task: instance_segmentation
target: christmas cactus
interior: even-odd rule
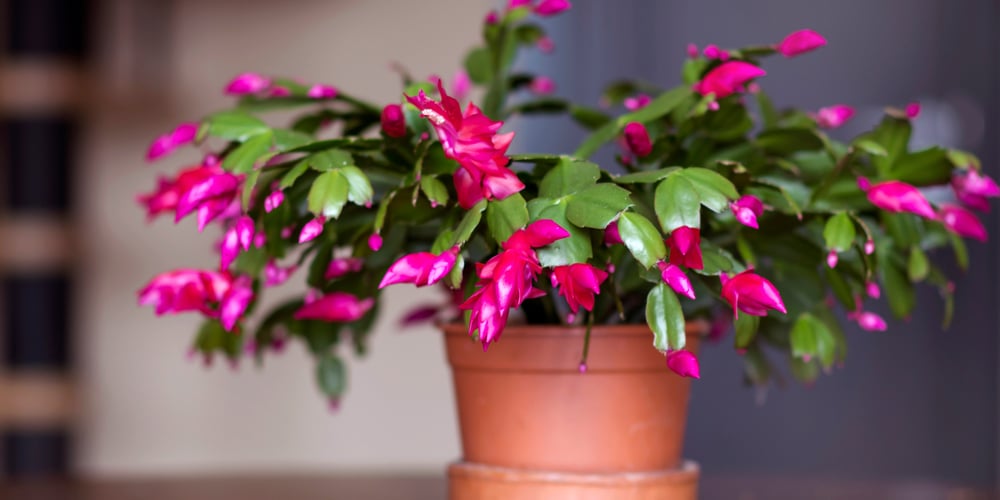
[[[180,147],[199,146],[205,159],[161,180],[154,192],[139,197],[151,218],[167,213],[178,221],[194,213],[199,231],[220,232],[218,264],[204,269],[179,269],[156,276],[139,293],[139,303],[154,306],[157,314],[196,311],[206,318],[193,344],[201,355],[261,359],[287,341],[301,340],[316,357],[319,385],[329,398],[339,398],[346,384],[337,346],[349,342],[360,355],[380,309],[380,291],[391,285],[439,286],[449,291],[442,306],[412,311],[405,320],[462,321],[484,350],[502,339],[505,326],[514,323],[580,325],[646,323],[651,328],[650,348],[664,352],[665,364],[682,376],[699,377],[697,358],[685,348],[685,322],[704,319],[719,333],[734,325],[734,345],[743,355],[748,381],[764,385],[773,374],[772,361],[784,356],[794,376],[809,381],[845,361],[844,320],[865,330],[886,330],[886,321],[866,306],[883,295],[894,315],[906,318],[915,306],[915,286],[936,287],[950,316],[954,285],[929,258],[930,251],[949,246],[962,269],[968,265],[963,238],[986,240],[985,228],[970,209],[985,211],[1000,191],[971,154],[946,148],[910,149],[911,122],[919,117],[919,105],[891,108],[872,130],[843,143],[826,135],[852,117],[853,108],[839,104],[813,111],[775,109],[765,91],[765,58],[794,58],[826,44],[815,31],[797,31],[776,44],[736,49],[689,46],[679,86],[667,90],[625,80],[609,86],[599,106],[585,106],[554,97],[551,79],[515,70],[519,50],[551,51],[554,45],[536,21],[569,8],[566,0],[513,1],[501,12],[491,12],[483,22],[483,44],[471,50],[454,82],[415,80],[401,70],[404,89],[398,102],[371,104],[334,87],[250,73],[238,75],[224,90],[237,99],[234,107],[179,126],[154,141],[147,158],[156,161]],[[542,113],[567,115],[590,134],[574,151],[561,155],[508,153],[516,133],[502,129],[509,117]],[[291,280],[306,283],[306,293],[266,311],[254,311],[264,293]],[[955,202],[931,203],[922,188],[951,185]],[[605,147],[618,151],[613,160],[599,165],[589,158]],[[291,110],[299,114],[281,125],[272,115]],[[579,350],[585,370],[587,342],[566,347]]]

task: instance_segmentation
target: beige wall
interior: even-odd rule
[[[112,2],[102,18],[111,22],[102,41],[101,74],[83,146],[85,171],[80,188],[81,209],[79,343],[86,404],[81,426],[77,462],[83,472],[103,475],[201,473],[270,469],[308,471],[374,469],[436,470],[459,454],[451,392],[440,339],[430,327],[399,332],[395,324],[406,306],[419,302],[421,295],[406,289],[388,292],[389,307],[372,340],[370,357],[351,362],[349,392],[339,413],[332,415],[313,385],[311,363],[299,345],[270,360],[262,371],[246,363],[235,372],[221,362],[209,371],[184,357],[198,319],[188,316],[155,319],[151,311],[135,306],[135,290],[155,273],[178,266],[210,267],[214,261],[209,249],[215,234],[197,235],[191,223],[175,226],[165,218],[147,226],[132,196],[153,186],[156,172],[169,172],[196,155],[170,159],[153,167],[142,162],[148,140],[177,123],[226,104],[220,89],[231,75],[248,70],[296,76],[308,81],[327,82],[367,98],[388,101],[398,97],[398,78],[387,69],[389,61],[405,61],[415,75],[452,74],[465,49],[478,37],[479,22],[490,3],[484,0],[360,1],[175,1],[165,68],[143,79],[134,67],[156,68],[143,58],[143,45],[128,41],[143,34],[127,22],[135,6],[128,0]]]

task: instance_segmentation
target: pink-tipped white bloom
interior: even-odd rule
[[[649,95],[645,94],[637,94],[637,95],[629,97],[624,100],[624,104],[625,108],[631,111],[635,111],[640,109],[646,106],[650,103],[652,99]]]
[[[915,186],[899,181],[893,180],[869,185],[867,179],[859,178],[859,187],[866,192],[869,201],[878,208],[895,213],[910,213],[933,220],[937,217],[933,208],[924,196]]]
[[[477,273],[479,279],[478,288],[459,308],[471,311],[468,334],[473,335],[477,332],[484,349],[499,338],[506,324],[510,309],[519,307],[526,299],[545,294],[532,286],[542,270],[535,250],[569,236],[567,231],[551,220],[539,220],[513,233],[509,239],[501,245],[501,251],[484,264],[478,266]]]
[[[411,283],[418,287],[428,286],[436,283],[445,277],[452,269],[456,262],[459,248],[455,246],[439,255],[428,252],[422,252],[405,255],[390,266],[379,285],[380,289],[390,285],[401,283]]]
[[[319,84],[313,84],[306,92],[307,97],[315,99],[331,99],[336,97],[338,93],[337,89],[331,85]]]
[[[751,80],[767,75],[765,71],[759,67],[745,61],[727,61],[713,69],[707,74],[694,86],[694,90],[702,95],[713,94],[718,100],[743,90]]]
[[[774,47],[777,51],[786,57],[792,57],[815,50],[826,45],[827,41],[823,36],[812,30],[804,29],[792,33],[788,35],[778,44]]]
[[[689,351],[683,350],[670,351],[666,355],[666,363],[669,369],[678,375],[685,377],[700,379],[700,369],[698,361],[695,355]]]
[[[979,171],[970,169],[965,175],[956,173],[953,177],[951,184],[958,199],[965,205],[973,209],[985,212],[989,212],[989,198],[1000,197],[1000,188],[993,179],[980,173]]]
[[[757,218],[764,212],[764,206],[760,199],[753,195],[743,195],[738,201],[731,202],[730,207],[732,212],[737,220],[745,226],[758,229],[759,227]]]
[[[839,128],[854,116],[855,112],[854,108],[847,105],[839,104],[821,108],[815,113],[814,118],[820,128],[829,129]]]
[[[175,221],[179,221],[191,213],[197,211],[197,218],[198,230],[202,231],[210,222],[222,215],[231,207],[239,192],[242,182],[242,177],[225,172],[212,166],[213,172],[188,188],[178,199],[175,212]]]
[[[199,124],[194,122],[186,122],[180,124],[170,132],[156,138],[149,147],[146,155],[147,161],[153,161],[168,155],[178,148],[193,142],[196,137],[199,126]]]
[[[914,119],[918,117],[921,111],[921,106],[919,102],[911,102],[905,106],[904,112],[908,119]]]
[[[774,285],[768,280],[748,270],[729,278],[724,272],[720,277],[722,284],[722,296],[733,308],[734,316],[738,317],[739,311],[755,316],[766,316],[769,308],[783,313],[787,313],[780,293]]]
[[[503,199],[523,189],[524,185],[508,167],[509,161],[506,154],[514,133],[496,134],[504,123],[491,120],[473,103],[469,103],[463,116],[458,100],[449,96],[439,80],[438,89],[441,96],[441,101],[430,100],[422,90],[417,96],[407,96],[407,100],[421,110],[421,115],[430,121],[436,132],[446,156],[458,162],[460,167],[453,176],[460,206],[467,209],[484,199]]]
[[[633,154],[640,158],[649,155],[652,151],[653,146],[650,137],[646,128],[642,123],[636,122],[631,122],[626,125],[624,129],[624,137],[629,150]]]
[[[364,267],[364,259],[352,257],[347,258],[333,259],[328,266],[324,276],[325,279],[330,280],[336,279],[346,275],[359,272]]]
[[[669,250],[669,263],[693,269],[704,269],[703,260],[700,245],[700,229],[686,226],[682,226],[673,230],[666,240],[666,244]]]
[[[279,189],[277,189],[272,192],[265,198],[264,203],[265,212],[268,213],[272,212],[275,209],[282,204],[285,198],[283,191]]]
[[[291,265],[287,267],[280,267],[273,259],[269,260],[264,269],[265,283],[266,286],[278,286],[287,281],[297,268],[297,265]]]
[[[358,320],[374,306],[374,298],[361,299],[351,294],[343,292],[332,292],[305,304],[293,314],[293,319],[308,320],[315,320],[331,322],[349,322]]]
[[[381,248],[383,243],[383,239],[379,233],[374,233],[369,236],[367,243],[370,249],[374,252],[378,252]]]
[[[300,244],[308,242],[319,236],[323,231],[326,220],[325,217],[320,216],[311,220],[304,225],[299,235],[298,242]]]
[[[571,8],[571,3],[567,0],[541,0],[533,9],[534,13],[541,16],[553,16]]]
[[[666,262],[661,261],[657,265],[661,272],[661,279],[677,293],[685,296],[691,299],[695,299],[695,293],[689,278],[679,266]]]
[[[545,95],[552,94],[556,88],[554,81],[550,78],[545,76],[538,76],[533,79],[529,85],[529,90],[536,95]]]
[[[551,277],[552,287],[558,287],[560,295],[564,296],[573,314],[577,314],[580,306],[589,311],[593,310],[596,295],[600,293],[600,285],[608,278],[608,273],[589,264],[581,263],[553,267]]]
[[[229,95],[243,95],[260,93],[271,86],[271,79],[256,73],[242,73],[233,78],[225,88],[225,93]]]
[[[960,236],[972,238],[984,242],[987,240],[987,232],[984,226],[977,216],[971,212],[961,207],[953,205],[943,205],[940,210],[939,215],[940,220],[947,230]]]

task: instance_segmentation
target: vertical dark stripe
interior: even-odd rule
[[[22,478],[37,476],[49,476],[55,474],[64,474],[68,472],[71,440],[67,431],[63,429],[26,430],[11,430],[3,433],[3,461],[4,473],[10,476]]]
[[[3,348],[6,366],[11,370],[31,368],[38,369],[64,370],[69,367],[71,357],[68,313],[70,308],[69,279],[63,272],[49,274],[9,275],[3,278],[3,296],[6,302],[4,309],[7,313],[3,327],[7,334],[6,344]]]
[[[86,55],[88,47],[87,17],[92,2],[85,0],[6,0],[6,4],[8,25],[6,30],[7,36],[6,44],[9,57],[48,57],[68,59],[81,59]]]
[[[70,206],[71,167],[76,131],[75,119],[67,116],[19,116],[3,119],[0,123],[0,150],[6,153],[2,161],[7,172],[7,191],[5,197],[8,212],[15,213],[25,211],[66,212]]]

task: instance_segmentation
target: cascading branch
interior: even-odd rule
[[[258,360],[293,339],[302,341],[316,357],[319,387],[335,401],[345,388],[345,371],[336,347],[349,341],[360,354],[378,313],[381,290],[393,284],[438,285],[451,290],[445,303],[422,307],[406,316],[406,321],[462,319],[485,350],[513,322],[568,324],[647,323],[668,367],[682,376],[699,377],[697,358],[685,348],[685,321],[705,317],[717,337],[735,323],[734,345],[744,356],[748,381],[764,385],[774,374],[774,355],[783,351],[794,376],[807,382],[844,361],[846,336],[831,306],[839,302],[847,319],[865,330],[886,330],[887,322],[864,304],[885,296],[894,315],[907,318],[915,305],[915,285],[926,284],[939,289],[950,319],[954,284],[928,258],[929,251],[949,245],[962,268],[968,267],[964,238],[986,240],[986,230],[971,210],[985,211],[1000,189],[970,153],[938,147],[912,151],[908,140],[920,106],[892,109],[871,131],[844,143],[825,134],[853,118],[853,108],[840,104],[813,111],[777,110],[760,86],[763,59],[777,53],[792,58],[827,44],[820,34],[802,29],[773,45],[734,49],[689,46],[680,86],[666,91],[626,80],[609,86],[598,109],[558,99],[552,79],[514,70],[518,50],[553,51],[554,45],[534,19],[569,9],[566,0],[511,0],[504,11],[488,13],[483,26],[483,45],[471,50],[450,88],[439,78],[418,82],[402,71],[405,89],[400,101],[378,107],[330,86],[248,73],[237,76],[224,90],[239,99],[235,107],[180,126],[153,141],[147,159],[156,161],[182,146],[197,145],[205,159],[159,182],[154,192],[138,197],[151,218],[171,212],[177,221],[195,213],[199,232],[212,225],[221,229],[218,265],[207,269],[179,269],[156,276],[139,293],[139,304],[154,305],[157,314],[195,311],[207,318],[193,345],[208,361],[217,352],[234,361],[251,354]],[[591,134],[573,153],[563,155],[508,154],[515,132],[501,132],[509,116],[564,113]],[[260,314],[251,314],[265,292],[294,278],[305,282],[308,292]],[[953,203],[932,204],[920,188],[951,184]],[[589,157],[613,141],[620,150],[614,162],[598,166]],[[301,111],[290,123],[278,126],[268,113],[291,109]],[[479,103],[467,101],[473,86],[484,95]],[[586,345],[582,345],[581,371],[586,371]]]

